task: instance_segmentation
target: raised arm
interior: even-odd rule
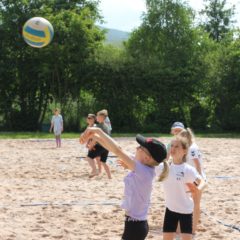
[[[96,128],[92,127],[93,128],[87,128],[85,132],[81,135],[80,139],[80,143],[84,144],[89,138],[91,138],[96,141],[105,148],[109,151],[113,152],[115,154],[125,163],[130,170],[134,170],[135,168],[135,161],[131,159],[127,153],[122,149],[116,141],[102,131],[100,128]]]
[[[49,131],[50,132],[51,132],[54,126],[54,123],[52,119],[51,121],[51,125]]]

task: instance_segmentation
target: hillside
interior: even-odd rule
[[[107,44],[111,44],[117,46],[121,45],[124,42],[122,41],[127,41],[130,35],[130,33],[128,32],[122,31],[115,29],[102,28],[106,31],[106,42]]]

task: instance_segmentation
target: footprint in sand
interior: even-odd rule
[[[222,236],[217,233],[212,233],[211,236],[212,236],[211,239],[224,239],[223,236]]]
[[[55,235],[51,237],[57,239],[62,239],[63,237],[63,235]]]
[[[50,234],[42,234],[41,237],[45,238],[50,236]]]

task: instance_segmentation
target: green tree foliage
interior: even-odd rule
[[[206,4],[205,3],[205,8],[202,12],[202,13],[207,19],[207,20],[203,25],[204,29],[208,32],[210,37],[218,42],[222,40],[226,35],[228,33],[231,31],[231,24],[233,23],[232,18],[232,17],[234,13],[234,7],[228,8],[226,8],[226,0],[205,0]]]
[[[144,90],[146,97],[151,96],[156,104],[157,108],[152,116],[149,116],[149,123],[157,118],[160,126],[167,126],[167,129],[174,118],[185,122],[190,123],[191,119],[189,102],[193,101],[192,93],[196,87],[200,84],[196,79],[199,69],[199,53],[200,49],[197,45],[198,37],[197,33],[193,27],[193,15],[190,8],[180,1],[160,0],[147,0],[147,12],[144,16],[142,26],[133,33],[127,45],[130,56],[138,62],[138,67],[144,70],[145,73],[141,85]]]
[[[239,125],[240,109],[239,101],[240,97],[240,53],[239,49],[240,45],[240,40],[239,38],[231,42],[227,41],[222,42],[219,46],[219,49],[217,57],[217,63],[215,66],[215,76],[211,83],[211,94],[215,107],[214,112],[217,125],[220,129],[231,131],[240,129]]]
[[[1,30],[1,63],[0,72],[2,73],[0,77],[1,93],[1,112],[9,129],[28,130],[38,129],[43,121],[48,104],[53,100],[59,101],[61,105],[64,109],[64,103],[68,102],[69,98],[74,99],[79,97],[88,70],[87,68],[90,57],[103,39],[103,33],[95,25],[95,21],[100,19],[97,9],[97,2],[91,1],[73,1],[53,0],[49,1],[43,0],[39,1],[21,0],[16,1],[2,0],[0,7],[0,14],[2,17]],[[42,49],[35,49],[30,47],[25,44],[21,35],[22,27],[27,20],[35,16],[41,16],[47,18],[54,25],[55,33],[53,42],[48,46]]]
[[[206,66],[205,71],[205,91],[204,101],[209,107],[210,111],[208,115],[208,121],[209,125],[212,129],[233,130],[240,129],[237,125],[239,114],[239,65],[239,33],[233,30],[232,23],[233,23],[232,19],[234,12],[234,7],[227,9],[226,6],[226,1],[214,0],[216,1],[206,1],[208,4],[203,12],[206,16],[206,22],[202,25],[205,31],[209,34],[209,38],[216,42],[204,47],[209,50],[204,56],[203,62]]]
[[[102,21],[98,11],[98,2],[87,0],[1,0],[0,5],[0,114],[1,126],[9,130],[33,130],[40,129],[42,123],[49,122],[52,114],[51,108],[57,106],[61,108],[65,123],[65,129],[77,131],[84,126],[85,116],[104,108],[108,109],[113,126],[113,131],[142,131],[155,132],[163,131],[168,132],[173,121],[182,121],[188,126],[198,129],[239,130],[240,107],[239,103],[240,95],[240,51],[239,32],[233,31],[231,24],[232,9],[225,9],[225,1],[205,1],[210,4],[205,7],[206,21],[203,25],[197,26],[194,22],[194,15],[191,9],[184,1],[176,0],[146,0],[147,10],[143,16],[141,26],[131,33],[130,39],[119,48],[104,44],[104,31],[96,26],[96,22]],[[46,18],[54,25],[55,35],[51,44],[41,49],[35,49],[29,46],[24,42],[21,34],[24,23],[30,18],[36,16],[41,16]]]

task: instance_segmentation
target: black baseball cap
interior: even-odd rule
[[[167,153],[166,146],[161,142],[155,139],[151,138],[146,138],[139,134],[136,137],[136,141],[142,146],[146,148],[149,152],[154,160],[159,163],[161,163],[167,157]]]

